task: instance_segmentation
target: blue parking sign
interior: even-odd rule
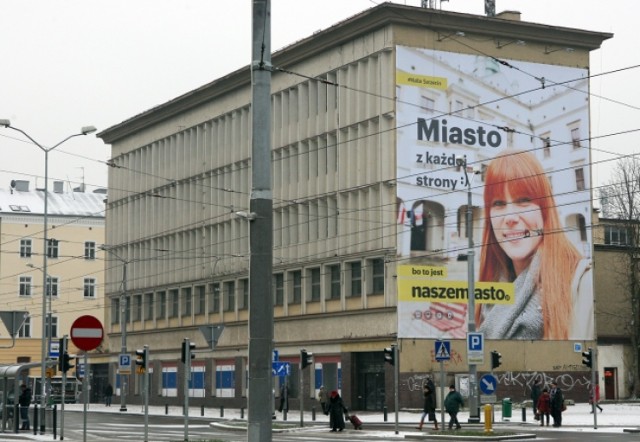
[[[483,333],[477,333],[473,332],[472,334],[471,332],[467,334],[467,352],[484,352],[484,337]]]

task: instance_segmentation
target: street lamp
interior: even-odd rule
[[[117,254],[111,249],[104,245],[100,245],[100,249],[105,251],[111,254],[123,264],[122,279],[120,301],[120,314],[121,336],[121,355],[127,354],[127,328],[126,305],[127,281],[127,266],[131,261],[126,260]],[[126,402],[126,390],[127,380],[124,375],[120,375],[120,390],[121,406],[120,411],[122,412],[127,411]]]
[[[47,280],[48,248],[48,156],[49,152],[55,149],[70,139],[79,136],[87,135],[98,130],[93,126],[88,126],[82,127],[80,132],[69,136],[51,147],[48,148],[39,143],[22,129],[12,126],[9,119],[0,119],[0,126],[20,132],[45,153],[45,169],[44,178],[45,182],[44,193],[44,197],[43,260],[42,270],[43,272],[43,283],[42,320],[41,367],[40,426],[40,432],[44,435],[46,426],[45,417],[45,412],[46,400],[44,392],[44,388],[46,376],[46,366],[47,352],[45,334],[47,314],[47,298],[46,294]]]
[[[471,185],[467,170],[467,160],[465,155],[464,159],[460,158],[457,159],[457,165],[463,169],[467,186],[467,203],[466,218],[468,242],[467,263],[468,289],[468,334],[475,333],[476,329],[475,318],[475,281],[474,263],[475,255],[473,237],[473,209]],[[480,422],[477,386],[477,368],[476,364],[469,363],[469,407],[470,413],[469,418],[469,422],[474,423]]]

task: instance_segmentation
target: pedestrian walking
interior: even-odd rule
[[[421,430],[423,426],[425,418],[428,416],[429,421],[434,421],[434,429],[438,431],[438,424],[435,412],[436,408],[435,387],[434,382],[428,379],[423,388],[423,395],[424,399],[423,412],[420,422],[416,429]]]
[[[595,407],[597,407],[602,413],[603,409],[599,404],[600,398],[600,393],[599,384],[597,383],[596,382],[595,387],[592,387],[590,393],[589,404],[592,405],[592,409],[590,413],[593,414],[594,410],[593,406],[595,403]],[[595,397],[595,402],[594,400]]]
[[[551,406],[550,405],[550,399],[549,390],[545,387],[540,395],[536,404],[538,414],[540,422],[540,426],[545,426],[545,417],[546,419],[546,426],[549,426]]]
[[[21,386],[21,392],[18,401],[20,408],[21,430],[30,430],[29,412],[29,408],[31,401],[31,390],[23,383]]]
[[[280,392],[280,401],[278,411],[282,413],[283,411],[288,412],[288,387],[286,381],[281,385]]]
[[[562,391],[558,387],[556,382],[551,382],[550,401],[550,412],[553,419],[553,427],[560,427],[562,424],[562,414],[564,407],[564,399]]]
[[[112,402],[113,390],[112,384],[108,383],[104,390],[105,402],[105,406],[110,407]]]
[[[463,399],[460,393],[455,390],[455,385],[451,384],[449,388],[449,392],[446,397],[444,403],[445,411],[450,415],[450,420],[448,426],[450,431],[453,427],[454,424],[456,428],[460,430],[461,426],[457,418],[457,415],[460,409],[463,405]]]
[[[319,390],[318,396],[318,400],[320,404],[322,412],[327,415],[327,409],[326,411],[327,406],[328,396],[327,392],[324,386],[321,386]]]
[[[536,378],[532,387],[531,388],[531,392],[532,408],[534,416],[534,417],[537,421],[539,417],[539,413],[537,411],[537,406],[538,400],[541,394],[541,383],[540,379]]]
[[[343,401],[338,392],[334,390],[331,392],[327,408],[330,419],[331,432],[343,431],[345,427],[345,422],[344,417],[348,412],[347,408],[344,405]]]

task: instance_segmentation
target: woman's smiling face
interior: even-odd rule
[[[540,206],[527,197],[520,197],[513,200],[508,190],[505,188],[504,199],[495,199],[491,205],[490,212],[492,229],[500,246],[508,257],[512,260],[515,271],[517,275],[528,266],[533,255],[543,240],[543,226],[544,222]]]

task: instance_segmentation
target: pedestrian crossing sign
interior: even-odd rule
[[[451,356],[450,345],[450,341],[435,341],[435,358],[437,362],[446,361],[450,360]]]

